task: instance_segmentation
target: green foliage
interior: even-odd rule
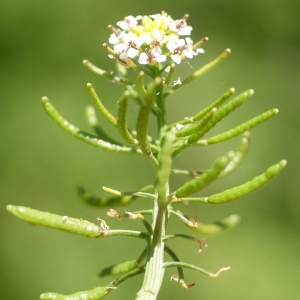
[[[113,230],[100,218],[100,227],[85,220],[43,212],[20,206],[7,205],[7,210],[24,221],[93,238],[119,236],[136,237],[145,241],[146,248],[137,259],[124,262],[103,269],[98,276],[115,275],[121,276],[104,287],[100,287],[66,296],[54,293],[41,294],[41,299],[74,300],[87,299],[94,300],[101,299],[122,282],[141,273],[145,273],[142,287],[137,294],[137,299],[156,299],[162,283],[165,268],[176,267],[178,272],[177,280],[185,289],[194,285],[185,285],[183,268],[189,268],[213,278],[230,268],[226,266],[214,273],[185,262],[181,262],[176,253],[165,243],[169,240],[177,237],[197,242],[200,246],[200,253],[204,241],[189,235],[177,234],[167,235],[168,218],[175,216],[192,230],[204,235],[216,234],[233,227],[239,222],[239,216],[234,215],[210,224],[201,223],[173,207],[178,204],[190,202],[219,204],[234,200],[253,192],[275,178],[286,164],[285,159],[270,167],[266,171],[247,182],[219,193],[204,197],[198,197],[194,195],[216,180],[227,175],[238,167],[247,152],[250,134],[249,130],[276,115],[279,110],[273,109],[261,114],[238,126],[215,136],[200,140],[209,131],[253,95],[254,91],[249,89],[225,103],[234,92],[232,87],[213,103],[197,113],[193,112],[194,117],[184,119],[174,124],[167,125],[165,100],[180,88],[189,84],[216,66],[230,54],[230,49],[226,49],[215,59],[186,78],[181,83],[179,79],[172,82],[176,67],[173,61],[164,63],[166,57],[171,58],[178,64],[182,59],[202,53],[198,47],[209,40],[205,37],[191,47],[187,39],[183,49],[177,47],[172,53],[170,45],[166,46],[170,51],[158,56],[158,35],[155,42],[149,49],[144,41],[138,50],[140,55],[138,60],[105,44],[104,48],[117,63],[116,73],[103,71],[86,60],[83,62],[85,66],[111,83],[123,85],[125,90],[118,101],[118,113],[117,118],[105,107],[96,93],[92,84],[87,84],[88,92],[100,113],[117,131],[125,144],[117,142],[106,133],[99,125],[95,111],[92,107],[88,107],[86,113],[88,123],[96,135],[85,132],[69,122],[59,113],[47,97],[42,97],[42,103],[47,114],[59,127],[69,134],[86,143],[107,151],[143,155],[150,161],[155,171],[154,192],[149,193],[149,186],[132,193],[116,191],[110,188],[103,188],[108,192],[113,193],[113,197],[97,197],[83,187],[78,187],[78,193],[86,203],[95,207],[110,209],[107,215],[120,220],[125,217],[141,220],[147,232],[124,230]],[[210,168],[200,173],[187,170],[172,170],[173,160],[189,146],[207,146],[233,138],[241,134],[238,149],[219,157]],[[123,215],[114,210],[115,207],[127,205],[140,197],[146,197],[153,200],[153,208],[134,212],[127,212]],[[129,129],[127,122],[127,104],[131,100],[138,104],[139,108],[135,130]],[[157,26],[166,36],[175,34],[170,24],[166,27],[164,17],[161,23],[152,21],[147,17],[143,17],[144,30]],[[170,191],[169,178],[171,173],[188,175],[193,177],[174,191]],[[157,137],[153,138],[148,134],[151,115],[157,119]],[[139,71],[136,82],[132,82],[126,75],[129,68]],[[187,16],[184,17],[176,28],[184,29]],[[120,32],[110,25],[113,35],[119,37]],[[165,262],[164,252],[168,253],[173,261]],[[165,79],[163,73],[167,67],[171,67]],[[146,218],[147,214],[152,216],[151,225]],[[149,84],[145,86],[145,75],[148,75]],[[161,49],[166,50],[161,40]],[[126,46],[132,47],[133,41]]]

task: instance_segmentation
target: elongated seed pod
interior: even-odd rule
[[[91,63],[91,62],[87,60],[83,60],[83,65],[96,74],[101,76],[107,79],[111,80],[115,80],[115,76],[110,73],[97,67]]]
[[[172,148],[175,138],[175,127],[171,131],[167,132],[162,139],[158,160],[158,168],[156,174],[156,186],[158,194],[158,204],[163,210],[167,206],[169,201],[167,195],[169,191],[167,187],[172,165]]]
[[[235,91],[235,89],[234,88],[230,88],[219,98],[211,104],[202,110],[193,117],[191,118],[193,122],[199,120],[205,116],[211,109],[215,107],[216,108],[220,107]]]
[[[175,64],[173,63],[171,63],[170,68],[165,81],[164,84],[164,86],[169,86],[170,84],[175,71]]]
[[[117,145],[121,145],[121,144],[112,138],[103,130],[99,124],[95,110],[91,105],[88,105],[86,108],[85,113],[86,119],[89,125],[100,138],[101,140]]]
[[[85,291],[81,291],[73,294],[68,295],[64,295],[50,292],[41,294],[40,297],[41,300],[99,300],[104,298],[104,297],[112,290],[107,287],[96,287],[96,288],[89,290]]]
[[[119,206],[124,206],[132,202],[136,197],[131,196],[111,197],[99,197],[92,194],[85,188],[82,186],[78,186],[77,190],[80,197],[88,204],[95,207],[102,208],[111,208]]]
[[[164,94],[165,97],[172,95],[177,89],[186,85],[197,79],[203,75],[207,72],[211,70],[217,65],[225,59],[231,52],[232,51],[228,48],[227,48],[215,59],[207,64],[196,71],[191,75],[184,80],[181,85],[177,85],[175,86]]]
[[[103,269],[99,272],[98,276],[101,277],[112,275],[122,275],[127,273],[137,268],[138,266],[136,260],[131,260],[133,261],[128,261],[110,266]]]
[[[239,146],[234,156],[224,170],[219,174],[218,178],[224,177],[225,176],[230,173],[237,168],[245,156],[247,152],[249,145],[250,136],[250,132],[246,131],[242,136],[239,143]]]
[[[105,107],[96,93],[94,88],[92,84],[88,82],[87,87],[88,91],[94,103],[101,113],[113,126],[117,126],[117,121],[116,119]]]
[[[131,144],[136,144],[137,142],[137,140],[133,138],[133,137],[128,130],[127,125],[127,119],[126,115],[127,111],[127,101],[130,94],[129,91],[125,91],[120,99],[118,103],[118,111],[117,128],[121,137],[128,143]]]
[[[260,175],[255,177],[251,180],[243,184],[224,191],[220,193],[212,195],[207,198],[206,202],[209,203],[216,204],[228,202],[237,199],[253,192],[261,187],[278,175],[280,171],[284,168],[286,164],[286,160],[281,160],[276,164],[268,168],[265,172]]]
[[[54,214],[48,212],[44,212],[21,206],[7,205],[6,209],[11,213],[19,218],[32,224],[42,225],[48,227],[65,231],[92,238],[98,238],[101,234],[101,228],[98,226],[85,220],[73,218],[66,216],[62,216]]]
[[[213,235],[218,234],[224,231],[232,228],[236,226],[240,221],[240,217],[237,215],[232,215],[223,219],[207,224],[199,222],[198,223],[198,227],[190,227],[192,230],[202,235]],[[192,222],[194,222],[194,220],[190,218],[188,219]]]
[[[242,104],[250,97],[254,94],[254,91],[251,89],[248,90],[240,94],[227,103],[222,106],[214,115],[213,117],[207,125],[201,130],[199,132],[192,135],[188,138],[188,142],[189,144],[193,143],[197,141],[207,132],[212,128],[226,116],[233,111]]]
[[[77,127],[69,122],[59,113],[51,102],[47,97],[42,97],[42,103],[44,108],[47,114],[58,126],[71,135],[82,141],[86,142],[86,143],[107,151],[114,152],[121,152],[125,153],[140,152],[136,148],[120,146],[102,140],[91,134],[85,132],[81,130]]]
[[[176,136],[179,137],[185,137],[196,133],[202,130],[212,118],[215,113],[216,113],[217,109],[218,108],[213,108],[209,111],[208,111],[198,123],[182,129],[176,133]]]
[[[145,98],[140,110],[137,123],[137,140],[139,141],[139,145],[141,150],[146,156],[150,157],[152,154],[151,147],[149,142],[147,133],[148,129],[149,117],[150,113],[154,100],[157,88],[161,83],[161,78],[155,78],[149,85],[147,93],[147,95]]]
[[[215,180],[220,173],[226,166],[230,161],[232,158],[234,154],[234,152],[230,151],[227,155],[219,157],[212,166],[212,167],[203,173],[198,177],[187,182],[182,186],[180,188],[176,190],[175,195],[178,198],[180,198],[188,196],[197,192],[201,190],[209,184],[214,180]]]
[[[147,94],[147,92],[144,85],[144,73],[145,72],[141,71],[138,76],[137,83],[137,88],[140,94],[143,98],[145,98]]]
[[[244,123],[239,125],[232,129],[228,131],[221,133],[206,140],[207,144],[214,144],[219,143],[232,138],[248,130],[275,116],[279,112],[278,109],[271,109],[251,119]]]

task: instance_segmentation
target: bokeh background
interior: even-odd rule
[[[105,212],[85,206],[76,195],[75,184],[83,184],[96,194],[105,195],[101,187],[105,185],[120,190],[134,190],[153,182],[153,172],[147,161],[141,156],[107,153],[82,143],[63,132],[46,116],[40,103],[41,96],[48,96],[65,117],[83,129],[88,129],[84,119],[84,107],[91,102],[85,88],[87,82],[93,83],[102,100],[112,112],[116,112],[116,102],[123,88],[112,85],[83,67],[82,60],[88,59],[103,69],[112,70],[114,65],[100,45],[109,38],[108,24],[114,24],[128,15],[153,14],[166,10],[175,20],[185,13],[190,13],[189,24],[193,26],[193,41],[207,36],[211,39],[205,47],[206,53],[179,67],[177,72],[182,78],[217,56],[224,48],[231,47],[232,55],[215,69],[188,87],[182,89],[168,101],[170,123],[192,115],[231,87],[235,87],[238,93],[249,88],[255,89],[256,94],[227,120],[217,127],[218,131],[227,129],[270,108],[276,107],[281,111],[277,117],[253,130],[250,150],[244,162],[236,172],[204,191],[206,196],[250,179],[281,159],[288,159],[288,164],[280,176],[261,190],[238,201],[219,206],[191,205],[181,207],[184,212],[193,215],[196,211],[202,221],[211,222],[234,213],[241,215],[243,222],[235,229],[208,239],[209,247],[197,256],[197,245],[180,240],[169,242],[181,259],[215,272],[222,266],[231,266],[232,270],[215,279],[187,270],[186,283],[196,282],[196,286],[186,291],[168,278],[175,270],[168,270],[159,299],[290,299],[299,299],[300,255],[299,147],[300,43],[299,0],[208,1],[179,0],[123,1],[88,0],[82,1],[60,0],[44,1],[38,0],[18,1],[1,1],[0,10],[0,102],[1,126],[0,237],[1,251],[0,299],[38,299],[41,292],[52,291],[67,294],[107,284],[112,278],[98,279],[96,274],[104,266],[136,258],[145,245],[139,240],[120,238],[93,240],[38,226],[34,227],[15,218],[5,211],[6,204],[22,205],[97,222],[96,217],[105,217]],[[223,145],[189,150],[174,163],[176,168],[202,169],[208,167],[216,157],[237,146],[238,138]],[[141,286],[142,275],[126,282],[109,295],[109,299],[132,299]],[[109,225],[113,228],[143,229],[137,221],[109,221]],[[171,219],[169,232],[190,232],[175,219]],[[126,209],[133,210],[150,206],[146,199],[142,199]],[[133,105],[129,118],[135,123],[137,109]],[[184,182],[184,178],[172,178],[172,186]],[[107,124],[108,132],[117,137],[115,131]]]

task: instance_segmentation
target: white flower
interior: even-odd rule
[[[167,43],[167,47],[172,53],[171,57],[174,61],[175,63],[180,64],[181,60],[181,59],[180,55],[182,50],[185,45],[185,43],[184,39],[180,39],[172,41],[171,41]]]
[[[160,14],[156,14],[148,16],[126,16],[123,21],[116,22],[120,28],[118,29],[110,25],[109,28],[112,32],[109,38],[109,42],[113,47],[114,52],[118,54],[119,58],[125,62],[129,61],[133,65],[134,63],[131,59],[137,60],[139,64],[155,65],[156,63],[165,62],[169,56],[176,64],[180,64],[182,59],[187,58],[192,58],[200,53],[204,53],[203,49],[193,45],[193,41],[188,37],[184,38],[179,38],[182,36],[189,36],[193,27],[187,25],[186,21],[189,15],[184,15],[182,19],[178,20],[173,20],[167,13],[163,12]]]
[[[160,47],[157,46],[152,49],[153,50],[148,50],[148,52],[146,53],[141,53],[138,62],[141,64],[153,64],[156,62],[162,62],[166,61],[166,55],[161,55],[162,51],[160,48]]]
[[[170,23],[170,30],[179,35],[183,36],[190,35],[192,30],[192,28],[191,26],[187,26],[186,21],[188,17],[188,15],[185,15],[182,19],[174,21],[173,19]]]
[[[124,30],[128,30],[137,25],[138,23],[137,21],[141,19],[143,17],[139,16],[135,17],[131,16],[126,16],[128,17],[125,17],[123,21],[121,21],[117,22],[117,25]]]

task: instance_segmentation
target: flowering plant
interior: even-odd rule
[[[138,274],[144,274],[143,285],[137,293],[136,299],[156,299],[159,292],[166,268],[175,267],[178,273],[171,276],[185,288],[191,288],[195,283],[185,284],[183,268],[189,268],[214,278],[230,267],[224,267],[215,273],[210,272],[192,264],[181,261],[173,249],[166,245],[169,240],[179,238],[196,242],[199,246],[199,254],[206,243],[204,239],[183,234],[167,234],[168,219],[174,216],[199,235],[207,235],[219,233],[226,229],[234,227],[239,221],[238,215],[232,215],[217,222],[206,224],[198,221],[197,213],[195,218],[186,215],[175,207],[182,203],[186,204],[191,203],[218,204],[235,200],[256,190],[274,178],[286,164],[285,160],[279,161],[264,172],[245,183],[215,194],[203,197],[193,196],[212,182],[228,174],[238,167],[247,152],[250,134],[248,130],[273,117],[278,113],[278,109],[271,109],[231,129],[207,138],[202,137],[254,94],[252,88],[227,101],[235,91],[232,87],[210,105],[196,113],[173,124],[167,124],[165,101],[178,89],[187,85],[212,69],[230,54],[230,49],[224,50],[218,57],[183,80],[173,78],[176,66],[184,59],[190,59],[205,51],[200,47],[208,41],[206,37],[195,43],[189,38],[192,28],[186,24],[188,14],[179,20],[173,20],[166,12],[161,14],[139,17],[129,16],[117,23],[121,30],[109,25],[111,33],[108,44],[103,44],[104,48],[117,63],[117,72],[105,72],[84,59],[83,64],[92,71],[110,81],[110,83],[123,85],[125,90],[118,102],[118,112],[117,117],[108,111],[98,96],[92,84],[87,84],[88,91],[95,105],[101,114],[119,133],[122,142],[113,140],[99,125],[94,107],[89,106],[86,111],[87,121],[96,134],[87,133],[69,122],[59,113],[47,97],[41,98],[44,108],[49,117],[63,130],[82,141],[109,152],[134,153],[145,156],[153,166],[155,179],[152,185],[144,187],[135,192],[122,192],[111,188],[103,187],[105,191],[112,193],[111,197],[97,197],[83,187],[78,187],[78,193],[87,204],[108,209],[107,216],[118,219],[127,218],[140,220],[145,228],[145,232],[129,230],[111,229],[104,219],[99,219],[101,224],[97,225],[85,220],[62,216],[21,206],[8,205],[7,210],[21,219],[34,224],[38,224],[92,238],[106,238],[114,236],[127,236],[144,239],[146,246],[138,258],[107,267],[100,272],[99,276],[116,275],[120,276],[105,286],[69,295],[63,295],[51,292],[42,294],[39,299],[76,300],[84,299],[95,300],[101,299],[116,288],[124,281]],[[173,169],[172,162],[182,151],[191,146],[203,147],[222,142],[241,135],[237,150],[218,157],[211,167],[201,172]],[[127,205],[142,196],[151,200],[152,207],[139,211],[120,213],[114,207]],[[127,127],[127,105],[130,100],[135,101],[139,107],[135,131]],[[170,192],[169,179],[171,174],[184,175],[190,178],[184,184]],[[153,137],[148,134],[149,118],[151,114],[157,118],[157,136]],[[136,81],[130,80],[126,75],[129,68],[139,71]],[[164,252],[171,256],[171,261],[165,261]],[[150,77],[150,83],[145,87],[145,76]],[[147,220],[147,216],[151,216],[151,221]]]

